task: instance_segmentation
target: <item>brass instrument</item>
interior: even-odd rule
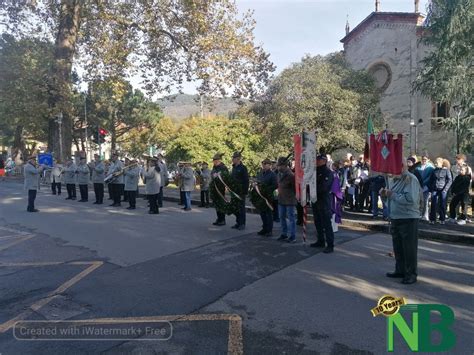
[[[104,178],[104,183],[107,184],[112,182],[118,177],[121,175],[127,170],[135,166],[138,166],[139,164],[138,162],[124,167],[119,171],[110,174]]]

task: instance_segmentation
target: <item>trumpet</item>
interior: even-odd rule
[[[139,165],[139,163],[134,163],[123,168],[119,171],[110,174],[104,178],[104,183],[107,184],[112,182],[118,177],[121,175],[127,170],[131,168]]]

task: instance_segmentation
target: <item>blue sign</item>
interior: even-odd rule
[[[39,164],[48,166],[52,167],[53,165],[53,158],[51,153],[40,153],[38,156],[38,162]]]

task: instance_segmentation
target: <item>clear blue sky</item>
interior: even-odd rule
[[[254,10],[254,17],[257,22],[255,31],[256,43],[262,43],[265,50],[271,54],[270,58],[277,65],[277,73],[294,62],[298,62],[305,54],[327,54],[335,51],[342,50],[342,45],[339,41],[344,37],[346,20],[348,15],[350,27],[353,28],[372,12],[375,8],[375,0],[237,0],[237,4],[241,12],[250,9]],[[380,0],[380,11],[414,12],[414,0]],[[420,0],[420,12],[425,13],[428,0]]]
[[[297,62],[306,54],[327,54],[335,51],[342,50],[342,45],[339,41],[344,37],[347,15],[351,30],[375,9],[375,0],[237,0],[237,4],[241,12],[248,10],[254,10],[254,16],[256,23],[255,35],[257,44],[262,44],[277,68],[276,75],[292,63]],[[414,12],[414,0],[380,0],[380,10],[390,12]],[[186,83],[183,92],[195,94],[194,84]],[[425,13],[429,0],[420,0],[420,12]]]

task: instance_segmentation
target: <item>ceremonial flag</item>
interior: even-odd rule
[[[370,135],[375,134],[373,124],[370,114],[368,115],[367,130],[367,134],[365,143],[364,154],[364,160],[366,160],[370,158]]]
[[[370,152],[371,168],[374,172],[398,175],[402,174],[402,165],[403,143],[402,136],[400,133],[395,140],[393,134],[388,134],[387,131],[383,131],[376,136],[373,134],[370,135]]]
[[[303,177],[304,173],[302,168],[301,165],[301,157],[302,151],[301,136],[299,135],[294,135],[293,140],[294,138],[294,148],[295,170],[295,181],[296,197],[298,201],[301,201],[301,186],[303,183]]]

